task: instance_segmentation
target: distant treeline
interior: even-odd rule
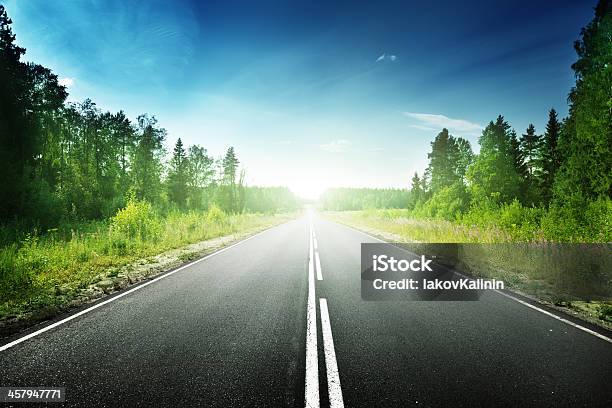
[[[133,122],[121,111],[114,113],[101,111],[89,98],[81,103],[66,103],[67,91],[52,71],[40,65],[20,61],[26,50],[16,45],[5,8],[0,5],[0,223],[18,223],[24,226],[54,227],[64,220],[82,220],[108,218],[124,207],[130,198],[149,202],[162,211],[171,210],[207,209],[213,203],[227,213],[239,213],[245,211],[272,212],[293,209],[298,205],[290,190],[279,188],[251,188],[244,185],[244,172],[239,171],[239,161],[233,147],[229,147],[223,157],[213,158],[204,147],[196,145],[187,147],[178,138],[169,161],[164,144],[167,134],[154,117],[143,113]]]
[[[569,116],[560,120],[554,108],[549,111],[546,128],[540,135],[532,124],[519,136],[501,114],[487,125],[479,138],[480,150],[476,155],[467,140],[452,135],[444,128],[432,141],[428,167],[422,175],[415,174],[412,180],[410,194],[404,205],[414,217],[447,219],[471,225],[484,224],[503,224],[504,228],[513,230],[513,235],[529,240],[595,241],[612,242],[612,48],[610,40],[612,33],[612,1],[601,0],[595,10],[595,18],[582,30],[581,37],[574,45],[578,59],[572,66],[576,79],[576,84],[569,93]],[[323,196],[324,207],[331,209],[363,209],[352,193],[332,193],[327,197]],[[389,207],[385,192],[380,192],[380,199],[369,197],[368,206]]]
[[[408,190],[402,189],[384,189],[362,188],[333,188],[325,191],[320,197],[319,202],[322,209],[336,211],[355,210],[359,210],[379,208],[406,208],[410,198],[410,194]]]

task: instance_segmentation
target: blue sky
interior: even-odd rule
[[[143,112],[154,114],[168,131],[169,148],[180,136],[186,144],[200,144],[219,157],[229,145],[234,145],[251,184],[288,186],[302,195],[313,197],[329,186],[407,187],[413,173],[425,169],[430,142],[443,126],[471,141],[475,149],[480,128],[502,113],[519,134],[532,122],[542,132],[549,108],[554,107],[564,116],[567,111],[566,97],[574,81],[570,65],[576,58],[571,44],[592,17],[595,1],[516,1],[358,2],[225,1],[221,2],[157,1],[11,1],[5,2],[19,44],[27,48],[26,59],[51,67],[68,86],[71,101],[89,97],[105,110],[124,110],[133,118]]]

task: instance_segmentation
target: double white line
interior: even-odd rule
[[[314,275],[316,268],[317,280],[323,280],[317,243],[311,219],[309,225],[309,248],[308,281],[307,322],[306,347],[305,403],[306,408],[316,408],[320,407],[318,364],[317,333],[316,310],[315,281]],[[344,406],[336,358],[326,298],[320,298],[320,304],[323,344],[327,376],[329,403],[331,408],[343,408]]]

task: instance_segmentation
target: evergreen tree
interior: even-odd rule
[[[130,173],[132,181],[131,188],[138,199],[143,199],[153,203],[159,200],[161,189],[161,175],[163,167],[161,160],[164,152],[163,145],[166,135],[165,129],[158,128],[156,119],[147,115],[141,115],[137,118],[139,130],[136,136],[136,144],[132,154]]]
[[[520,146],[521,154],[524,159],[525,166],[528,174],[532,176],[535,174],[538,167],[538,153],[540,146],[540,136],[536,134],[536,130],[533,124],[529,124],[528,128],[526,129],[526,133],[522,134],[520,140]]]
[[[467,170],[473,161],[474,159],[474,155],[470,143],[466,140],[460,137],[455,140],[456,150],[456,157],[452,158],[455,164],[455,172],[459,181],[464,182],[465,177],[467,173]]]
[[[584,200],[593,200],[599,197],[612,198],[612,48],[610,39],[612,31],[612,0],[599,0],[593,20],[582,30],[580,39],[576,41],[574,47],[579,59],[572,65],[576,78],[576,85],[570,93],[569,99],[570,103],[569,116],[562,129],[558,152],[562,163],[555,179],[555,200],[560,205],[564,205],[572,195],[577,205],[584,209]]]
[[[186,152],[183,146],[182,140],[179,138],[175,145],[173,155],[170,164],[168,174],[168,192],[171,201],[177,204],[180,208],[184,208],[186,204],[188,193],[187,189],[188,175],[188,162]]]
[[[423,200],[424,192],[421,179],[416,171],[411,180],[411,187],[409,199],[408,207],[412,209],[416,207]]]
[[[239,202],[238,191],[236,180],[236,174],[238,169],[239,161],[237,158],[233,147],[229,147],[221,163],[222,176],[220,184],[217,189],[217,202],[222,209],[227,212],[234,213],[239,211]]]
[[[224,184],[232,186],[236,185],[236,175],[239,163],[237,158],[233,147],[229,147],[224,158],[222,163],[223,169],[223,180]]]
[[[189,195],[190,206],[194,208],[205,208],[208,204],[207,200],[208,196],[206,192],[214,182],[214,176],[215,172],[214,165],[214,159],[208,155],[206,149],[196,145],[189,147],[187,165],[188,163],[188,175],[187,179]]]
[[[520,152],[524,162],[525,178],[524,199],[524,203],[531,205],[537,204],[539,201],[539,187],[536,175],[539,171],[539,165],[538,156],[541,142],[540,140],[540,136],[536,134],[536,130],[533,124],[530,124],[526,130],[526,133],[522,134],[520,140]]]
[[[560,159],[557,145],[561,129],[561,125],[559,121],[555,109],[549,110],[549,118],[546,127],[546,131],[540,145],[539,154],[539,171],[537,175],[539,180],[542,199],[545,204],[548,204],[552,196],[553,185],[557,171],[560,165]]]
[[[430,190],[434,193],[442,189],[455,183],[461,179],[460,175],[457,172],[457,165],[459,161],[459,151],[454,137],[450,134],[445,127],[436,137],[431,144],[431,153],[428,154],[429,162],[428,168],[430,177]]]
[[[467,176],[473,196],[476,200],[491,199],[495,202],[508,202],[518,197],[520,188],[520,179],[516,167],[516,158],[513,152],[512,133],[508,124],[500,114],[495,122],[491,121],[483,131],[479,139],[481,148],[478,156],[468,170]]]
[[[35,180],[37,168],[40,162],[43,145],[42,134],[42,125],[52,121],[64,102],[67,95],[64,87],[58,84],[57,77],[47,68],[31,63],[22,63],[21,58],[25,53],[25,49],[15,45],[15,37],[11,28],[12,21],[8,16],[4,7],[0,4],[0,203],[0,220],[6,220],[16,216],[33,215],[42,203],[38,202],[38,189],[48,190],[49,186],[42,185],[40,180]]]
[[[129,160],[130,154],[133,150],[135,146],[136,138],[135,130],[132,124],[123,111],[120,111],[112,117],[113,137],[120,168],[119,183],[119,188],[121,196],[125,196],[129,187],[129,179],[128,175],[130,163]]]
[[[520,143],[515,131],[511,129],[510,134],[509,151],[517,176],[518,176],[519,188],[518,198],[524,203],[529,200],[526,199],[528,187],[527,176],[528,171],[524,161],[524,157],[520,148]]]

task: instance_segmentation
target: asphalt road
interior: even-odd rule
[[[492,291],[474,302],[365,302],[360,297],[360,242],[375,242],[364,234],[314,216],[311,229],[308,216],[283,224],[40,334],[0,352],[0,386],[47,386],[66,387],[66,406],[201,406],[214,407],[247,406],[272,407],[276,406],[391,407],[420,406],[484,407],[499,406],[612,406],[612,344]]]

